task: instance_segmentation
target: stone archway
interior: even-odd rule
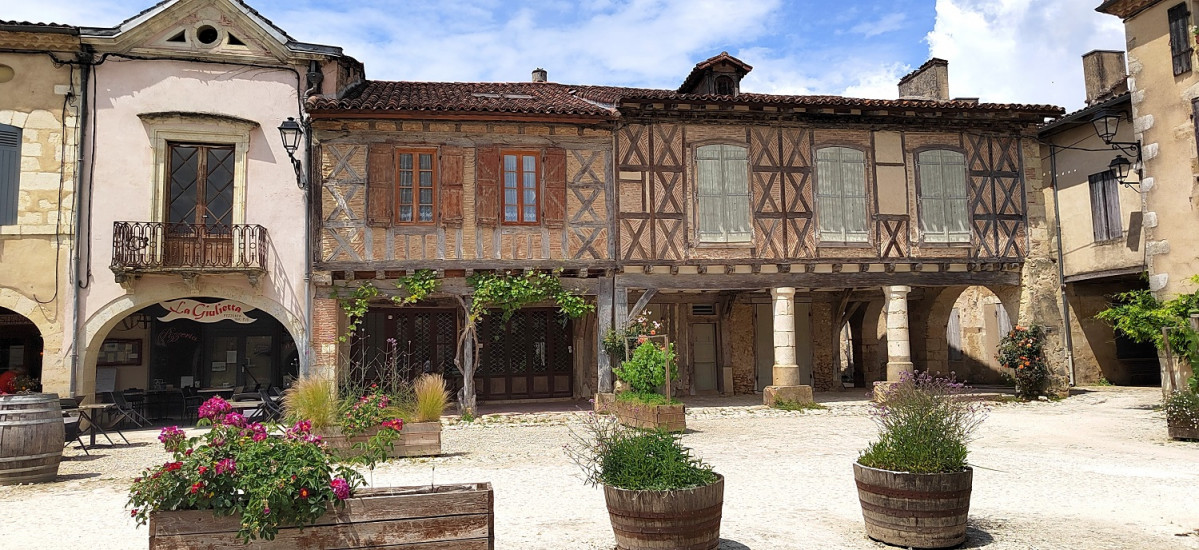
[[[1001,334],[1001,319],[1008,319],[1012,325],[1016,322],[1020,304],[1020,287],[1014,285],[926,287],[924,299],[914,308],[912,319],[913,328],[919,327],[919,335],[914,334],[913,354],[918,368],[922,368],[932,373],[946,374],[953,371],[961,378],[972,383],[995,384],[1002,382],[1002,374],[992,357]],[[961,353],[952,353],[947,332],[952,325],[961,331],[956,348]]]
[[[246,293],[243,289],[218,285],[203,285],[194,291],[177,285],[163,286],[149,287],[136,293],[125,295],[108,303],[92,314],[85,325],[83,341],[86,345],[81,354],[80,365],[76,385],[77,394],[91,399],[95,393],[97,365],[100,348],[106,337],[119,322],[127,316],[151,305],[166,301],[187,298],[205,298],[232,299],[267,313],[280,323],[296,343],[300,345],[306,333],[301,318],[274,300],[258,295]]]
[[[65,330],[68,320],[66,313],[57,309],[62,307],[60,301],[53,301],[48,304],[40,304],[32,298],[10,288],[0,288],[0,308],[6,309],[30,321],[41,335],[41,379],[44,391],[66,395],[70,387],[69,362],[65,360],[63,353],[69,342],[63,342],[70,330]]]

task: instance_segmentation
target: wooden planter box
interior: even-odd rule
[[[867,467],[854,462],[854,474],[867,534],[872,539],[896,546],[920,548],[945,548],[959,545],[965,541],[972,483],[972,467],[960,472],[929,474],[918,474],[885,470]]]
[[[1199,428],[1193,425],[1180,423],[1176,424],[1168,424],[1168,433],[1170,438],[1177,440],[1194,440],[1199,441]]]
[[[709,485],[691,489],[656,491],[649,490],[637,491],[604,486],[605,498],[618,549],[623,550],[681,549],[698,550],[714,550],[718,548],[724,489],[724,477],[720,475],[717,481]]]
[[[405,423],[398,439],[394,443],[394,447],[387,455],[392,458],[427,456],[433,456],[441,454],[441,431],[442,427],[440,422],[421,422],[419,423]],[[364,433],[350,438],[343,435],[338,427],[328,431],[318,432],[325,444],[340,456],[347,457],[360,455],[362,451],[353,447],[356,443],[365,443],[378,432],[379,428],[375,428]]]
[[[494,550],[494,499],[490,483],[476,484],[362,489],[340,510],[332,508],[312,526],[281,528],[273,541],[257,540],[251,544],[255,548],[290,550],[334,548],[351,549],[390,547],[437,550],[447,549],[478,550]],[[236,536],[240,521],[238,516],[216,517],[211,510],[155,511],[149,517],[149,550],[172,549],[243,549],[247,547]]]
[[[653,430],[663,430],[671,432],[682,432],[686,430],[685,411],[685,405],[681,403],[672,405],[649,405],[617,400],[610,405],[610,409],[620,423],[637,428]]]

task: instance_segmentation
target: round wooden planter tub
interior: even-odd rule
[[[617,544],[620,550],[666,549],[689,550],[714,550],[718,547],[724,488],[724,477],[718,474],[718,480],[712,484],[692,489],[660,491],[646,490],[641,491],[621,489],[605,485],[604,493]]]
[[[959,545],[965,541],[973,473],[971,467],[959,472],[932,474],[917,474],[869,468],[854,462],[854,473],[867,534],[870,538],[892,545],[919,548],[945,548]]]
[[[55,481],[63,452],[65,427],[58,394],[0,395],[0,485]]]
[[[1168,434],[1170,438],[1177,440],[1190,440],[1199,441],[1199,426],[1195,426],[1190,424],[1178,423],[1173,424],[1168,424]]]

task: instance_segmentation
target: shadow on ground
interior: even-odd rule
[[[60,482],[80,480],[99,477],[101,474],[98,472],[92,472],[90,473],[63,474],[58,475],[55,481]]]

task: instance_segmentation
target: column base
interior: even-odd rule
[[[914,363],[910,361],[903,362],[901,361],[888,361],[887,366],[887,382],[899,382],[902,372],[906,372],[910,374],[914,372]]]
[[[800,367],[797,365],[773,365],[773,373],[772,386],[780,387],[791,386],[797,386],[801,385],[800,376]]]
[[[805,403],[814,403],[813,386],[801,385],[792,385],[790,386],[769,386],[763,389],[763,395],[764,405],[773,407],[777,401],[782,401]]]

